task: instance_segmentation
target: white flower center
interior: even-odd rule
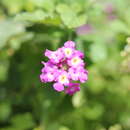
[[[67,82],[68,82],[68,80],[66,75],[61,75],[59,78],[59,82],[63,84]]]
[[[80,58],[76,57],[74,57],[71,61],[72,65],[78,65],[80,62]]]
[[[70,56],[72,54],[72,50],[70,48],[66,48],[65,51],[64,51],[66,56]]]

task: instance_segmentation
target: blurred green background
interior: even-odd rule
[[[130,130],[130,38],[128,38],[130,35],[130,0],[0,0],[0,130]],[[89,81],[81,85],[81,91],[72,96],[69,96],[62,93],[55,92],[52,88],[52,84],[44,84],[40,83],[39,76],[40,75],[42,66],[41,61],[47,59],[43,56],[43,52],[47,49],[55,50],[68,40],[74,40],[77,44],[77,49],[82,50],[85,54],[85,61],[87,64],[87,68],[89,72]]]

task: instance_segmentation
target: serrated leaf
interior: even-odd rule
[[[33,4],[37,6],[38,7],[42,8],[49,12],[53,12],[55,9],[55,1],[53,0],[51,2],[46,0],[31,0]]]
[[[61,20],[59,16],[58,15],[50,14],[47,13],[41,10],[36,10],[38,11],[31,12],[27,12],[19,14],[15,17],[15,20],[22,21],[24,21],[34,23],[40,23],[54,25],[59,25],[61,22]]]
[[[87,17],[88,16],[84,14],[78,15],[75,11],[74,12],[72,8],[65,4],[59,4],[56,9],[58,13],[59,13],[64,24],[69,28],[75,28],[86,23]]]

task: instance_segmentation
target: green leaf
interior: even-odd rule
[[[116,20],[112,22],[111,22],[110,26],[110,30],[116,33],[123,33],[130,34],[130,31],[126,23],[125,23],[120,20]]]
[[[44,12],[41,10],[37,10],[33,12],[27,12],[18,14],[15,18],[17,20],[23,21],[34,22],[38,22],[42,21],[49,16]]]
[[[25,30],[25,25],[20,22],[17,22],[9,20],[7,21],[1,21],[0,24],[1,25],[0,28],[0,49],[6,45],[6,43],[9,39],[10,38],[13,36],[17,35],[24,32]]]
[[[73,10],[78,13],[80,13],[83,9],[82,5],[81,5],[77,2],[76,4],[76,2],[72,4],[72,10]]]
[[[60,25],[62,22],[59,16],[52,16],[54,17],[49,17],[44,20],[43,22],[44,24],[55,25]]]
[[[72,11],[72,8],[65,4],[59,4],[56,9],[58,13],[59,13],[64,24],[65,25],[69,28],[75,28],[81,25],[86,23],[87,19],[87,15],[85,14],[78,15],[73,9]]]
[[[38,11],[31,12],[27,12],[18,14],[15,18],[16,22],[18,19],[18,21],[22,21],[34,23],[40,23],[52,25],[59,25],[61,22],[61,20],[59,16],[51,13],[47,13],[41,10],[36,10]]]
[[[48,12],[53,12],[55,9],[55,1],[53,0],[51,2],[46,0],[31,0],[34,5],[40,8],[42,8],[46,10]]]
[[[24,5],[23,0],[10,0],[12,1],[8,0],[2,0],[2,4],[6,7],[10,15],[11,14],[15,14],[21,11],[23,7],[23,3]]]
[[[55,10],[55,6],[53,1],[49,2],[51,1],[44,0],[43,3],[43,7],[46,11],[51,12],[53,12]]]

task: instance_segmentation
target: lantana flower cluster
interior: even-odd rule
[[[54,90],[58,91],[59,92],[64,91],[66,94],[73,95],[75,92],[80,91],[80,83],[78,82],[85,83],[88,78],[88,71],[84,68],[85,66],[85,64],[83,60],[84,56],[84,55],[81,51],[77,50],[76,49],[75,42],[71,41],[66,41],[68,42],[65,42],[63,47],[59,48],[55,51],[51,51],[47,49],[45,52],[45,56],[48,57],[49,60],[46,62],[42,62],[42,63],[44,66],[41,71],[42,72],[40,76],[40,77],[41,82],[48,83],[46,82],[51,82],[55,83],[53,85]]]

